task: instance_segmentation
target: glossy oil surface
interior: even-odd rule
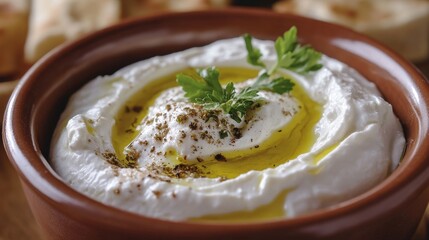
[[[274,168],[310,150],[315,141],[314,130],[315,125],[321,117],[321,106],[309,98],[303,89],[297,83],[291,94],[299,103],[301,107],[297,113],[286,126],[276,130],[268,139],[261,143],[256,147],[253,146],[248,148],[222,153],[228,160],[223,162],[212,159],[202,159],[205,161],[188,163],[182,156],[177,155],[176,151],[172,151],[170,158],[171,168],[176,164],[190,164],[194,165],[206,173],[203,177],[215,178],[220,177],[230,179],[238,176],[252,170],[260,171],[269,168]],[[178,87],[175,76],[180,72],[188,74],[194,74],[195,70],[187,69],[173,73],[151,82],[133,96],[122,108],[115,119],[117,123],[113,126],[112,133],[112,142],[119,160],[124,160],[124,150],[139,133],[136,128],[138,125],[147,114],[148,109],[153,105],[155,100],[161,92],[173,87]],[[225,84],[229,82],[238,83],[257,77],[258,73],[256,70],[243,68],[218,68],[221,75],[221,83]],[[134,107],[141,107],[143,111],[128,111]],[[285,77],[291,79],[291,77],[286,76]]]

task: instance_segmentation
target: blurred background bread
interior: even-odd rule
[[[32,5],[30,19],[29,32],[25,48],[25,58],[28,63],[33,63],[39,59],[53,48],[69,40],[72,40],[83,35],[108,26],[120,20],[120,16],[121,8],[119,0],[63,0],[59,1],[55,0],[33,0]]]
[[[173,11],[185,11],[205,9],[216,7],[223,7],[228,5],[229,0],[188,0],[184,1],[170,0],[65,0],[59,1],[51,0],[33,0],[31,10],[30,19],[29,32],[25,48],[25,60],[29,63],[34,63],[49,51],[60,44],[113,24],[124,18],[136,17],[160,12]]]
[[[384,43],[407,58],[413,61],[421,61],[425,59],[429,56],[429,1],[425,0],[349,0],[345,1],[341,0],[285,0],[277,2],[274,6],[274,10],[283,13],[292,13],[347,26],[370,36]]]
[[[383,42],[412,61],[419,61],[429,58],[429,0],[283,0],[279,1],[271,0],[139,0],[0,0],[0,77],[16,72],[21,67],[23,48],[26,63],[32,64],[52,49],[65,42],[113,24],[123,19],[170,11],[185,11],[227,7],[233,5],[273,7],[275,11],[282,13],[292,13],[344,25],[369,35]]]

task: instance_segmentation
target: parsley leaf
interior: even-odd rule
[[[282,35],[282,36],[277,38],[275,44],[275,48],[277,55],[277,61],[275,65],[270,69],[269,73],[271,74],[276,71],[279,67],[291,70],[301,74],[319,70],[323,66],[319,62],[321,54],[309,46],[302,46],[298,43],[297,36],[297,27],[293,27]]]
[[[256,82],[254,83],[252,87],[259,90],[262,90],[274,92],[280,94],[287,93],[285,92],[290,92],[295,84],[289,79],[287,79],[283,77],[279,77],[274,79],[269,82],[265,82],[269,79],[269,77],[268,73],[264,72],[258,77],[258,78]]]
[[[199,80],[184,74],[177,74],[177,83],[182,87],[185,92],[185,95],[191,102],[201,104],[207,109],[221,109],[226,113],[230,114],[231,118],[238,122],[240,122],[252,105],[256,102],[259,90],[251,88],[246,88],[237,94],[233,83],[228,83],[224,89],[219,82],[219,71],[214,67],[205,69],[201,70],[198,73],[201,79]]]
[[[275,48],[277,57],[277,61],[273,67],[268,71],[268,75],[274,74],[278,68],[282,68],[291,70],[301,74],[303,74],[319,70],[322,66],[319,62],[321,54],[309,46],[301,46],[298,41],[297,34],[297,27],[292,27],[275,41]],[[266,65],[260,60],[262,55],[259,49],[252,45],[252,38],[249,34],[245,34],[243,37],[248,54],[247,56],[247,60],[251,65],[258,66],[265,68]]]
[[[265,73],[259,76],[256,82],[252,86],[245,88],[238,93],[236,91],[234,84],[230,82],[223,88],[219,81],[219,71],[214,67],[209,68],[198,71],[200,79],[194,78],[188,75],[182,74],[177,74],[177,81],[185,92],[185,95],[191,102],[201,104],[207,109],[221,109],[226,113],[230,114],[230,117],[237,122],[240,123],[248,111],[255,103],[259,101],[258,96],[258,91],[263,90],[270,91],[281,94],[291,91],[294,84],[288,79],[281,77],[269,81],[269,76]]]
[[[248,34],[245,34],[243,37],[248,54],[247,57],[247,62],[251,64],[252,65],[263,67],[265,68],[265,64],[260,59],[262,55],[260,50],[258,48],[254,48],[252,44],[252,36]]]
[[[244,89],[237,93],[234,85],[231,81],[223,88],[219,81],[219,71],[214,67],[203,69],[198,71],[198,77],[181,74],[177,74],[177,82],[182,87],[185,92],[185,96],[191,102],[203,105],[207,109],[221,109],[237,122],[240,123],[252,106],[259,101],[258,94],[259,90],[269,91],[280,94],[289,92],[293,89],[294,84],[291,80],[284,77],[273,77],[272,75],[279,68],[285,68],[300,73],[306,73],[320,69],[322,66],[319,62],[321,54],[308,46],[302,46],[298,43],[297,36],[297,30],[294,26],[275,41],[275,48],[277,56],[277,63],[268,71],[265,64],[261,60],[262,55],[261,51],[252,45],[252,37],[247,33],[243,37],[248,54],[247,59],[248,63],[252,65],[261,67],[265,69],[258,77],[253,85]],[[225,133],[220,133],[221,137],[225,137]]]
[[[240,123],[242,119],[246,115],[247,111],[251,108],[256,101],[258,96],[258,90],[250,87],[243,89],[240,93],[236,95],[225,103],[220,106],[224,111],[230,114],[231,118],[235,120],[236,122]]]

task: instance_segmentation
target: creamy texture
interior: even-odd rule
[[[187,101],[181,88],[166,88],[147,101],[143,107],[127,106],[127,101],[147,87],[149,93],[160,78],[190,67],[222,66],[251,68],[246,62],[246,52],[241,38],[219,41],[204,47],[191,49],[165,56],[152,58],[129,66],[116,72],[113,76],[99,77],[74,94],[61,118],[52,141],[51,162],[54,169],[72,187],[92,198],[122,209],[152,217],[174,220],[205,219],[236,220],[259,220],[276,217],[292,217],[336,204],[362,193],[382,181],[399,163],[405,142],[400,123],[393,113],[390,105],[382,99],[375,86],[352,69],[333,59],[323,56],[322,61],[324,67],[317,72],[303,76],[292,72],[282,71],[287,76],[291,76],[297,85],[291,94],[280,94],[260,91],[261,105],[252,109],[247,120],[238,123],[223,113],[216,113],[217,121],[207,117],[207,113]],[[222,171],[213,174],[208,166],[252,163],[252,156],[260,162],[269,161],[273,152],[278,152],[287,157],[276,165],[229,175]],[[118,138],[117,125],[125,105],[125,112],[137,112],[130,129],[124,130],[132,137]],[[275,58],[272,41],[255,41],[254,45],[260,47],[267,63],[274,64]],[[307,114],[316,120],[312,126],[310,119],[303,129],[298,127]],[[241,89],[255,81],[251,79],[235,85]],[[289,145],[294,146],[294,153],[287,154],[273,148],[288,150]],[[312,132],[309,139],[294,138],[308,132]],[[311,101],[298,94],[300,87]],[[316,108],[320,108],[321,114],[315,114]],[[223,130],[228,132],[227,136],[220,134]],[[303,146],[309,143],[308,149]]]

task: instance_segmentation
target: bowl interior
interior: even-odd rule
[[[292,26],[298,26],[300,41],[310,44],[316,49],[351,66],[368,79],[376,84],[386,100],[391,103],[404,128],[407,140],[407,147],[402,164],[390,177],[374,189],[342,205],[343,210],[329,209],[288,221],[293,225],[308,219],[314,221],[352,209],[375,204],[376,199],[388,199],[388,195],[405,187],[423,189],[423,184],[409,186],[408,179],[422,175],[428,164],[426,159],[429,154],[428,133],[428,105],[429,94],[424,77],[416,71],[412,65],[394,53],[370,39],[345,28],[317,21],[290,15],[281,15],[263,11],[239,10],[200,12],[149,17],[144,19],[126,22],[98,32],[56,50],[35,65],[24,77],[13,96],[8,110],[4,133],[9,154],[21,174],[23,180],[56,202],[72,202],[77,206],[84,208],[90,207],[121,213],[116,217],[127,216],[129,222],[131,214],[105,207],[85,197],[71,189],[58,179],[49,166],[49,150],[52,133],[69,97],[87,82],[99,75],[111,74],[122,67],[137,61],[186,49],[192,47],[205,45],[219,39],[234,37],[249,33],[257,38],[273,40]],[[140,215],[131,218],[146,221]],[[404,192],[403,201],[411,194]],[[428,182],[427,177],[420,181]]]

